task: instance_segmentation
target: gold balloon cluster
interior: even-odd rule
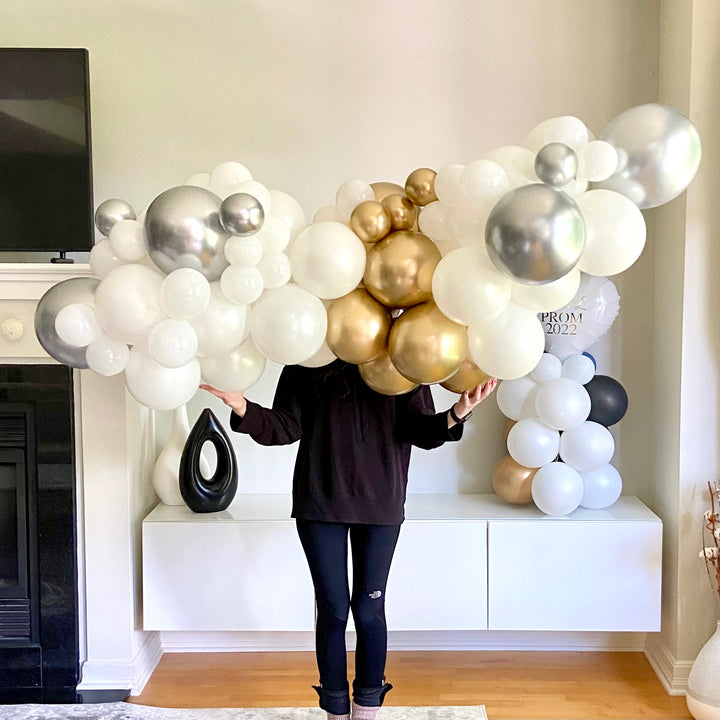
[[[375,200],[365,200],[355,207],[350,217],[349,226],[364,243],[367,251],[366,266],[361,286],[332,302],[328,310],[327,345],[338,358],[357,365],[364,382],[378,392],[389,395],[403,394],[422,384],[439,383],[450,391],[461,393],[484,382],[489,377],[469,359],[467,328],[447,318],[434,304],[432,292],[432,277],[442,255],[434,242],[417,230],[417,220],[424,206],[437,200],[434,187],[436,172],[427,168],[419,168],[409,175],[404,187],[390,182],[371,183]]]

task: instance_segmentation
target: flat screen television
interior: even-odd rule
[[[66,252],[90,251],[94,242],[88,56],[87,49],[0,48],[0,252],[60,252],[62,258]]]

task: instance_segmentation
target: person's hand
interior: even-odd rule
[[[225,404],[231,408],[236,415],[243,417],[247,408],[247,403],[243,391],[222,391],[206,384],[201,384],[199,388],[209,392],[222,400]]]
[[[453,407],[456,416],[461,419],[466,416],[495,390],[498,380],[495,378],[490,378],[483,384],[478,386],[472,390],[463,392],[458,400]],[[450,418],[451,423],[453,418]]]

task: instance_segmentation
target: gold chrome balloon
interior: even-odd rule
[[[393,231],[402,230],[408,230],[412,229],[416,221],[417,213],[414,205],[405,195],[397,194],[392,194],[383,199],[382,204],[390,215]]]
[[[512,419],[508,419],[504,425],[504,439],[506,442],[510,431],[517,421]]]
[[[334,301],[328,310],[328,323],[326,341],[329,348],[337,357],[349,363],[358,364],[369,362],[385,351],[388,336],[392,320],[390,311],[363,289],[357,289]]]
[[[359,203],[352,212],[350,219],[350,227],[361,240],[366,243],[374,243],[383,238],[392,230],[392,218],[387,208],[378,201],[369,200]]]
[[[436,266],[441,258],[440,252],[435,244],[426,236],[420,233],[411,231],[397,231],[390,234],[377,243],[369,250],[363,281],[366,288],[374,297],[388,307],[395,308],[409,307],[431,299],[432,295],[432,277]]]
[[[370,388],[379,393],[390,396],[405,394],[418,386],[403,376],[394,366],[387,352],[386,351],[370,362],[358,366],[359,372],[363,380]]]
[[[395,321],[391,329],[388,344],[388,350],[392,362],[402,375],[417,383],[428,384],[442,382],[454,374],[467,357],[468,341],[466,328],[448,319],[433,302],[427,302],[405,310]]]
[[[492,477],[492,485],[495,493],[508,503],[515,504],[528,504],[532,502],[531,486],[533,478],[539,468],[527,468],[517,463],[511,456],[507,455],[500,460],[494,467]]]
[[[405,194],[404,188],[398,184],[390,182],[376,182],[370,184],[375,196],[375,201],[382,202],[388,195],[395,194]]]
[[[434,170],[427,168],[419,168],[410,173],[406,181],[405,187],[405,191],[408,197],[415,205],[424,206],[438,199],[434,188],[435,178],[437,174]]]
[[[466,358],[455,373],[440,384],[447,390],[460,394],[468,390],[472,390],[478,386],[483,384],[489,379],[489,375],[484,372],[468,357]]]

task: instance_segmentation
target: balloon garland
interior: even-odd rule
[[[334,203],[318,209],[311,223],[295,199],[256,180],[242,163],[226,162],[158,195],[141,214],[120,198],[107,200],[96,208],[95,224],[102,237],[89,254],[94,277],[66,280],[50,288],[37,305],[35,328],[40,344],[58,362],[108,375],[124,372],[128,389],[138,402],[156,410],[172,410],[189,401],[203,380],[224,390],[245,390],[261,378],[267,359],[281,364],[326,365],[337,357],[357,365],[367,385],[388,395],[408,392],[419,384],[439,383],[458,394],[492,375],[503,380],[498,392],[500,409],[516,423],[508,433],[509,456],[496,469],[493,486],[510,502],[534,500],[545,513],[564,514],[583,502],[593,472],[595,487],[618,486],[609,464],[612,438],[602,421],[616,417],[624,402],[612,378],[589,377],[581,353],[608,330],[619,310],[619,296],[609,277],[625,271],[641,255],[647,236],[642,210],[669,202],[691,183],[701,159],[700,139],[690,120],[670,107],[648,104],[629,109],[610,122],[597,141],[580,118],[565,116],[547,119],[532,129],[521,145],[502,146],[469,163],[413,170],[402,185],[351,179],[337,189]],[[605,462],[584,462],[591,446]]]

